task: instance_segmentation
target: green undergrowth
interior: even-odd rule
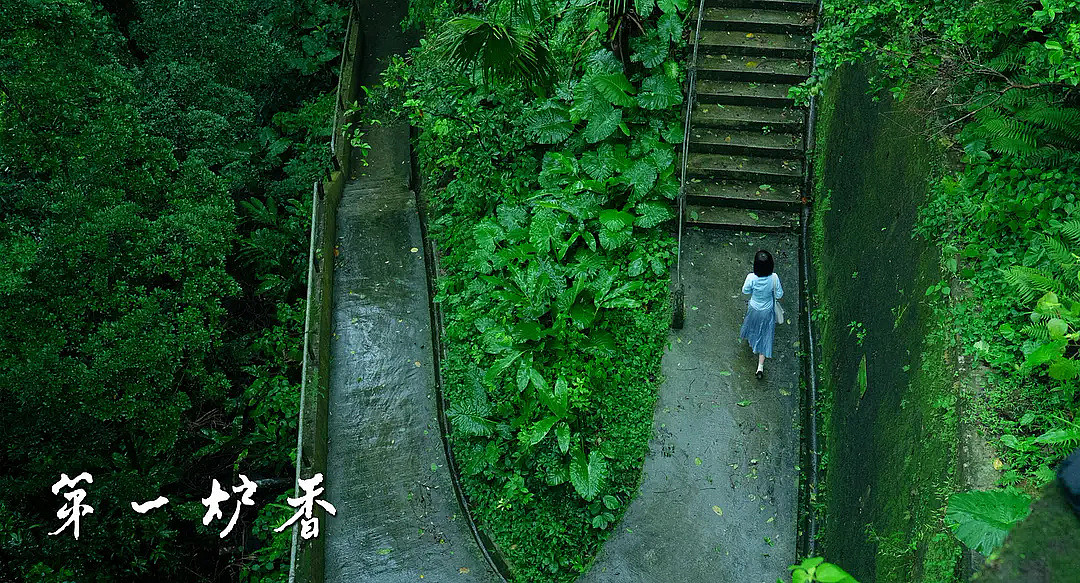
[[[570,581],[586,570],[636,491],[650,433],[662,354],[670,322],[669,271],[675,247],[667,226],[678,189],[674,151],[682,136],[679,51],[685,0],[629,3],[614,11],[604,4],[494,3],[488,10],[469,13],[454,4],[423,2],[412,12],[414,24],[429,9],[441,15],[418,49],[391,63],[380,86],[369,90],[369,112],[375,117],[405,117],[420,130],[416,149],[431,228],[443,269],[436,298],[444,313],[446,355],[442,367],[453,448],[473,515],[507,557],[519,582]],[[470,42],[493,31],[499,39],[515,38],[501,54],[490,54]]]

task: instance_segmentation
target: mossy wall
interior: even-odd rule
[[[821,339],[820,377],[824,479],[815,501],[823,517],[818,553],[849,571],[862,583],[956,581],[961,549],[942,524],[945,500],[955,485],[957,441],[956,394],[950,356],[944,349],[934,323],[932,303],[946,299],[937,290],[928,298],[926,289],[941,280],[939,254],[932,244],[911,235],[932,178],[944,166],[943,153],[923,132],[919,112],[911,105],[894,103],[888,95],[874,102],[862,69],[847,66],[832,76],[819,103],[815,161],[815,206],[812,242],[816,320]]]

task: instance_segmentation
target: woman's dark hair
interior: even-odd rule
[[[774,261],[772,256],[767,250],[760,250],[755,254],[753,270],[755,274],[760,277],[766,277],[772,274],[774,270]]]

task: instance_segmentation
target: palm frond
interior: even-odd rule
[[[492,23],[474,16],[466,15],[449,20],[434,41],[434,48],[453,66],[466,70],[479,71],[484,83],[489,84],[498,78],[512,79],[541,84],[546,83],[551,79],[552,68],[547,47],[537,34],[517,27]]]

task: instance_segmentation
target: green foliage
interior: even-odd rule
[[[950,495],[948,503],[948,509],[945,517],[959,540],[971,548],[987,556],[1002,544],[1010,528],[1029,514],[1031,499],[1027,494],[1000,491],[971,491]]]
[[[464,15],[453,18],[444,24],[442,33],[432,41],[449,63],[464,69],[479,72],[484,83],[491,83],[495,78],[519,80],[545,84],[552,72],[546,45],[532,32],[522,28],[498,23],[493,23],[472,15]]]
[[[821,557],[805,558],[800,564],[788,567],[792,572],[791,583],[858,583],[853,577],[837,565],[825,562]],[[783,583],[778,578],[777,583]]]
[[[0,498],[5,532],[20,533],[0,541],[4,578],[58,580],[171,580],[214,577],[247,568],[252,551],[280,576],[288,533],[244,547],[253,516],[244,514],[225,548],[216,530],[200,527],[191,507],[207,495],[211,477],[234,484],[238,472],[264,482],[256,497],[272,500],[292,483],[310,188],[324,168],[335,72],[346,12],[338,5],[313,2],[106,2],[17,0],[0,4],[0,125],[5,129],[0,152],[0,249],[12,259],[0,263],[0,318],[6,331],[0,342],[0,421],[5,427],[5,473],[0,478]],[[73,476],[85,470],[95,476],[86,500],[96,511],[84,518],[82,539],[51,535],[62,500],[48,495],[62,472]],[[129,503],[153,498],[166,493],[175,503],[144,516],[129,512]]]
[[[611,37],[591,33],[607,25],[608,13],[589,3],[574,3],[557,13],[542,2],[492,3],[483,12],[459,17],[520,28],[543,40],[552,65],[546,91],[532,91],[530,79],[493,70],[485,80],[461,76],[457,65],[446,62],[440,43],[427,44],[391,64],[379,87],[369,88],[365,117],[405,116],[421,130],[416,149],[443,271],[436,298],[443,308],[447,351],[442,370],[452,429],[450,438],[462,469],[462,484],[478,519],[517,568],[520,580],[569,581],[585,570],[634,491],[647,445],[660,361],[668,323],[668,271],[675,245],[661,226],[673,216],[670,202],[678,192],[673,150],[681,137],[679,75],[670,40],[659,38],[655,16],[638,18],[652,45],[647,68],[604,47]]]

